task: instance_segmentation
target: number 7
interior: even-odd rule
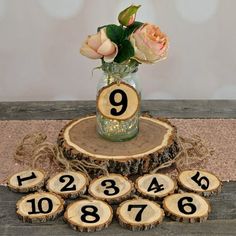
[[[142,204],[144,205],[139,204],[141,205],[128,205],[128,211],[130,211],[134,208],[140,208],[140,209],[135,218],[135,221],[140,222],[142,218],[142,214],[144,210],[147,206],[147,204]]]

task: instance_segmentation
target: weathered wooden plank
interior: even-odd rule
[[[27,120],[36,119],[34,120],[43,119],[72,119],[84,115],[94,113],[96,109],[95,106],[95,101],[58,101],[52,102],[0,102],[0,120]],[[151,112],[152,115],[170,118],[236,118],[236,100],[154,100],[150,101],[142,101],[142,110]]]

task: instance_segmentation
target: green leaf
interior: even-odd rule
[[[125,31],[122,26],[118,26],[113,24],[112,25],[108,25],[106,28],[106,33],[108,38],[113,42],[118,45],[124,40],[125,36]]]
[[[116,57],[114,61],[118,63],[121,63],[129,59],[134,56],[134,49],[130,41],[128,40],[124,40],[119,47],[119,51],[117,56]]]
[[[126,28],[125,33],[125,34],[127,38],[137,29],[141,27],[144,23],[136,21],[135,20],[134,24],[133,24],[130,26]]]

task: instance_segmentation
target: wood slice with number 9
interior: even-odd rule
[[[167,215],[171,217],[173,219],[180,222],[190,222],[188,223],[201,222],[207,220],[209,212],[211,211],[211,208],[208,201],[206,199],[199,195],[194,193],[181,193],[177,194],[174,194],[166,197],[163,202],[163,207]]]
[[[62,172],[58,173],[49,179],[47,183],[47,189],[51,192],[53,192],[63,197],[64,198],[75,198],[82,194],[84,194],[86,190],[88,184],[88,180],[84,173],[72,171],[65,171],[67,172]]]
[[[142,197],[160,201],[165,197],[170,194],[174,193],[176,189],[177,185],[175,181],[168,176],[163,174],[147,174],[143,176],[141,176],[136,180],[135,185],[136,188],[138,192]]]
[[[110,174],[107,176],[102,176],[93,180],[90,184],[89,189],[88,191],[90,195],[97,199],[104,200],[111,204],[119,203],[124,200],[125,200],[131,196],[134,191],[133,183],[125,177],[119,174]]]
[[[138,230],[138,231],[143,230],[147,230],[152,228],[156,226],[161,223],[164,217],[164,212],[157,203],[154,202],[149,200],[143,199],[139,198],[141,199],[138,199],[128,200],[120,204],[120,205],[117,210],[117,215],[120,225],[123,227],[133,231]]]
[[[103,229],[109,227],[107,226],[111,223],[113,216],[113,211],[111,207],[106,203],[102,201],[93,199],[89,200],[80,200],[72,203],[68,206],[64,215],[64,218],[72,228],[81,232],[90,232],[99,231]]]
[[[138,94],[136,90],[130,85],[123,82],[122,82],[118,84],[117,83],[113,83],[107,86],[102,88],[99,92],[99,94],[97,100],[97,105],[98,109],[103,116],[110,119],[121,120],[126,120],[132,117],[137,111],[139,107],[140,103],[139,95]]]
[[[23,197],[17,202],[16,206],[17,210],[17,214],[19,218],[23,220],[23,222],[45,222],[49,220],[53,220],[63,212],[64,208],[64,200],[59,196],[53,193],[43,192],[38,192],[36,193],[27,195]]]
[[[213,174],[209,172],[202,170],[187,170],[180,173],[177,179],[179,184],[184,191],[193,192],[197,193],[204,196],[210,196],[211,194],[218,193],[221,191],[221,187],[222,185],[220,180]]]

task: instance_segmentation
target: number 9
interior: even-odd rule
[[[118,110],[116,108],[112,108],[110,111],[111,115],[115,116],[119,116],[123,114],[126,110],[127,109],[128,101],[126,93],[122,90],[120,89],[116,89],[112,91],[109,97],[109,102],[110,100],[111,105],[115,106],[119,106],[122,105],[122,107],[120,111],[116,111]],[[115,98],[116,94],[120,94],[121,96],[121,100],[119,102],[115,101]]]

